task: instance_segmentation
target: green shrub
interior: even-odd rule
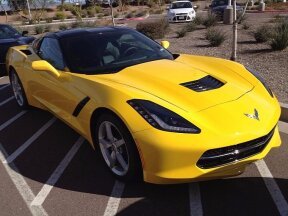
[[[140,32],[153,39],[160,39],[164,37],[167,30],[169,26],[169,24],[167,20],[163,19],[162,20],[151,22],[141,22],[137,24],[136,29]]]
[[[218,19],[217,15],[213,14],[208,14],[208,15],[203,21],[203,25],[207,28],[212,27],[210,26],[215,26],[217,24],[218,20]]]
[[[64,20],[66,18],[66,14],[63,12],[56,12],[55,17],[56,20]]]
[[[135,17],[142,17],[146,15],[147,13],[147,11],[143,10],[145,11],[141,11],[135,14]]]
[[[53,18],[51,17],[49,17],[45,19],[46,21],[46,23],[52,23],[53,22]]]
[[[62,24],[59,26],[59,30],[64,30],[68,29],[68,26],[66,24]]]
[[[187,29],[185,25],[181,30],[176,32],[177,36],[177,38],[181,38],[186,36],[187,32]]]
[[[88,17],[95,17],[95,15],[96,13],[94,8],[90,7],[91,8],[87,8],[87,13]]]
[[[83,26],[83,22],[79,21],[72,23],[71,28],[81,28]]]
[[[191,22],[187,24],[186,25],[185,27],[187,32],[191,32],[196,30],[197,26],[197,24],[193,22]]]
[[[82,18],[86,18],[88,15],[88,14],[87,10],[83,9],[82,11],[81,9],[81,16]]]
[[[261,26],[255,31],[257,32],[254,32],[254,37],[256,41],[256,42],[261,43],[266,42],[271,39],[272,34],[272,30],[271,27],[267,26],[268,25],[264,26],[265,25]]]
[[[57,8],[57,9],[62,11],[63,10],[68,11],[72,11],[73,9],[73,5],[71,4],[64,3],[62,8],[62,5],[58,5]]]
[[[100,15],[99,13],[97,17],[100,19],[103,18],[104,15],[101,13]]]
[[[288,45],[288,20],[287,20],[278,24],[275,28],[274,34],[272,35],[271,40],[271,44],[270,44],[272,49],[275,50],[284,50]]]
[[[40,34],[44,33],[45,29],[46,28],[42,25],[38,25],[34,27],[36,28],[34,29],[36,34]]]
[[[97,13],[101,13],[102,11],[102,7],[98,6],[95,6],[95,12]]]
[[[130,13],[126,14],[125,18],[133,18],[135,16],[134,13]]]
[[[152,1],[148,1],[147,6],[150,8],[155,8],[156,7],[156,3]]]
[[[103,12],[104,16],[110,16],[110,14],[111,16],[110,11],[107,10]]]
[[[203,17],[198,15],[197,15],[193,21],[196,25],[202,25],[204,21]]]
[[[215,47],[219,46],[225,41],[226,37],[226,36],[220,29],[212,28],[208,28],[206,33],[205,38],[209,41],[210,45]]]
[[[248,30],[250,27],[250,25],[246,22],[244,22],[242,27],[244,30]]]
[[[44,32],[50,32],[52,28],[52,26],[50,25],[45,25],[44,28]]]

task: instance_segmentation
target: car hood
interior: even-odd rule
[[[181,8],[177,9],[169,9],[170,13],[177,13],[175,14],[180,13],[188,13],[194,10],[192,9],[194,8]]]
[[[28,44],[32,42],[35,38],[31,36],[24,37],[22,36],[16,36],[12,38],[2,39],[0,39],[0,44],[13,44],[14,46],[17,45]]]
[[[230,101],[236,100],[246,93],[253,89],[253,85],[237,73],[233,67],[234,63],[227,64],[228,60],[224,61],[219,59],[202,57],[194,59],[188,55],[183,55],[174,60],[158,60],[137,65],[126,68],[115,74],[104,75],[105,77],[114,82],[120,83],[127,86],[136,88],[150,94],[169,102],[182,109],[188,112],[196,112]],[[225,84],[222,87],[202,92],[197,92],[186,87],[180,84],[197,80],[209,75],[212,76]],[[239,66],[239,70],[244,69]]]

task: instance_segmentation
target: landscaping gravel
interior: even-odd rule
[[[263,14],[247,14],[248,19],[244,21],[249,24],[250,28],[247,30],[242,29],[242,24],[238,25],[238,44],[237,61],[250,68],[255,70],[260,74],[277,97],[281,103],[288,103],[288,47],[283,51],[272,51],[268,43],[256,43],[253,34],[257,27],[263,24],[267,24],[271,25],[271,15]],[[174,53],[184,53],[196,55],[201,55],[218,57],[228,59],[231,57],[232,45],[232,25],[224,25],[219,23],[216,28],[220,28],[226,34],[227,38],[220,47],[210,47],[208,42],[205,38],[205,34],[207,30],[203,27],[199,26],[197,30],[189,33],[183,38],[176,38],[177,34],[175,32],[184,26],[186,24],[180,23],[182,24],[170,24],[170,32],[161,40],[166,40],[170,41],[170,46],[169,50]]]

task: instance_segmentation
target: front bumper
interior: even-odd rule
[[[191,14],[193,15],[185,14],[177,14],[168,16],[169,23],[170,22],[190,22],[194,20],[196,16],[196,13]]]
[[[201,169],[196,165],[201,157],[209,148],[209,146],[223,146],[224,140],[220,139],[215,140],[207,138],[201,138],[197,135],[191,135],[190,139],[187,134],[172,135],[168,132],[157,132],[153,133],[149,130],[134,133],[134,138],[139,149],[143,167],[144,181],[157,184],[167,184],[182,183],[212,179],[233,176],[241,174],[245,169],[245,167],[249,164],[265,157],[272,148],[280,146],[281,142],[278,127],[276,127],[273,135],[263,151],[250,157],[244,159],[220,166],[208,169]],[[164,136],[160,133],[167,133]],[[246,140],[247,138],[242,139]]]

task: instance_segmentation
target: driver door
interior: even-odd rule
[[[33,96],[42,104],[59,117],[66,121],[71,122],[71,117],[74,110],[77,105],[85,96],[74,86],[73,79],[73,74],[64,71],[65,69],[65,65],[62,53],[57,39],[48,37],[43,39],[38,49],[38,54],[41,59],[45,60],[51,64],[60,73],[60,77],[57,77],[53,74],[49,72],[45,71],[34,71],[35,78],[33,87],[31,86]],[[65,76],[65,79],[62,78]]]

